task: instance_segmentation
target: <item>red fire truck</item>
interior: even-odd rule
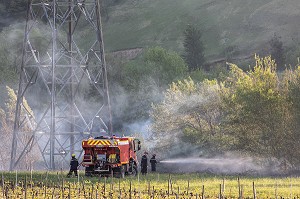
[[[141,145],[139,140],[133,137],[127,137],[106,136],[102,136],[98,137],[92,138],[82,141],[82,145],[84,152],[82,165],[85,167],[85,176],[100,175],[110,175],[122,177],[122,178],[126,175],[136,175],[137,173],[138,160],[137,159],[136,152],[141,149]]]

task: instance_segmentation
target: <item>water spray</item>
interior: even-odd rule
[[[172,171],[175,173],[203,172],[216,173],[230,174],[245,173],[259,173],[267,171],[267,169],[260,166],[254,162],[252,158],[246,158],[248,157],[240,158],[235,157],[233,158],[226,157],[214,158],[206,158],[191,157],[187,158],[166,159],[159,161],[162,172],[167,172]]]

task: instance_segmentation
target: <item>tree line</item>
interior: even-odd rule
[[[277,161],[293,168],[300,166],[300,153],[298,149],[300,141],[299,131],[300,123],[300,66],[294,69],[285,70],[284,72],[278,73],[276,69],[276,62],[269,57],[261,58],[255,55],[255,66],[247,71],[244,71],[234,64],[229,64],[230,68],[229,73],[222,79],[216,80],[207,80],[196,83],[192,78],[188,78],[181,81],[173,82],[167,90],[161,103],[154,105],[151,114],[153,121],[153,129],[156,137],[163,140],[159,147],[172,148],[172,143],[168,141],[173,137],[178,137],[180,142],[188,142],[202,150],[206,151],[206,154],[223,153],[226,151],[238,151],[258,157],[266,158],[271,161]]]

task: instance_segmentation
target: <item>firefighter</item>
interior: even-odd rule
[[[75,154],[72,154],[72,158],[70,162],[70,170],[67,176],[68,177],[70,177],[72,174],[73,171],[74,173],[77,178],[78,174],[77,172],[79,164],[77,158],[76,160]]]
[[[145,152],[144,153],[143,157],[142,155],[141,164],[141,171],[142,175],[146,175],[147,173],[147,165],[148,161],[147,154],[149,153]]]
[[[156,157],[156,154],[153,154],[152,158],[150,160],[151,167],[151,171],[154,172],[156,171],[156,167],[157,161],[155,157]]]

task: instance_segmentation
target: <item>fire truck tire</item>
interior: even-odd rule
[[[126,171],[125,165],[122,165],[122,166],[113,170],[114,174],[115,177],[120,178],[125,178],[125,169]]]

